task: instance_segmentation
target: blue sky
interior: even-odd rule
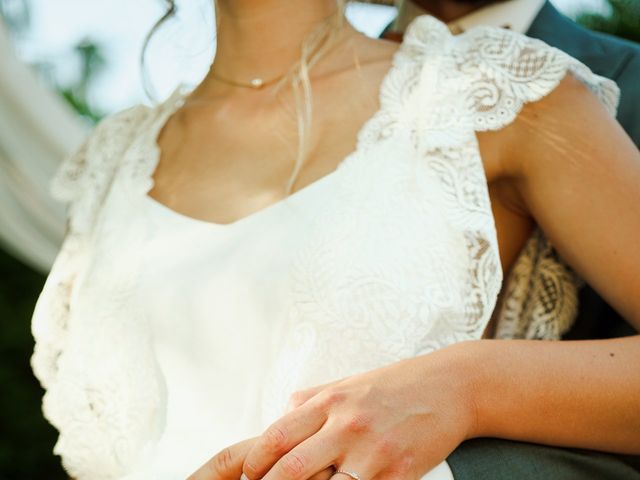
[[[138,57],[144,36],[162,13],[164,3],[157,0],[111,0],[107,1],[89,0],[32,0],[33,18],[29,37],[22,39],[17,47],[19,55],[27,61],[46,61],[52,65],[52,75],[63,84],[67,83],[77,71],[75,57],[71,52],[71,46],[87,36],[103,46],[109,67],[94,85],[90,100],[100,109],[106,112],[114,111],[140,101],[148,102],[142,90]],[[147,70],[160,97],[164,96],[180,81],[195,83],[205,74],[214,53],[214,43],[210,26],[212,21],[210,9],[211,0],[190,0],[180,2],[179,18],[166,26],[155,36],[149,50]],[[354,25],[367,34],[376,35],[394,15],[393,9],[372,5],[360,5],[350,9],[349,16]],[[602,0],[552,0],[560,9],[571,16],[582,8],[602,9]]]

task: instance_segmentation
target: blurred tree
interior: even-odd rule
[[[59,91],[71,106],[81,115],[95,123],[105,114],[91,107],[88,101],[88,91],[90,86],[106,65],[105,59],[99,46],[88,39],[86,39],[75,45],[74,50],[80,57],[81,67],[77,81],[73,84],[65,87],[58,87]]]
[[[88,38],[84,38],[72,48],[72,54],[78,56],[80,67],[75,79],[72,83],[63,85],[57,82],[56,65],[47,60],[39,60],[30,65],[52,84],[52,87],[83,117],[94,123],[104,116],[104,112],[97,111],[89,102],[89,92],[92,85],[104,69],[106,65],[103,49],[100,45]],[[13,36],[19,41],[28,34],[31,20],[31,8],[28,0],[0,0],[0,17],[4,20]]]
[[[608,16],[600,14],[590,13],[582,13],[577,18],[577,22],[588,28],[631,40],[636,42],[640,42],[640,0],[607,0],[611,7],[611,14]]]

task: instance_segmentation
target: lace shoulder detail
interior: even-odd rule
[[[134,137],[138,129],[137,127],[145,121],[152,109],[142,104],[138,104],[129,108],[110,115],[102,119],[76,151],[66,157],[58,168],[49,185],[50,193],[54,199],[70,204],[67,212],[71,230],[77,232],[85,232],[89,230],[107,191],[123,152]]]
[[[513,122],[526,103],[538,101],[553,91],[567,74],[572,74],[593,92],[612,116],[616,114],[620,93],[618,86],[611,80],[595,74],[584,64],[562,51],[543,42],[509,30],[485,26],[476,27],[454,37],[443,23],[430,16],[416,18],[408,33],[406,49],[420,59],[421,69],[416,96],[406,110],[411,113],[413,142],[425,156],[437,151],[436,157],[445,158],[448,152],[456,152],[462,148],[468,150],[467,157],[475,155],[475,138],[470,138],[470,132],[497,130]],[[559,339],[575,322],[578,306],[578,290],[584,283],[560,258],[544,234],[536,230],[517,259],[503,286],[500,305],[492,317],[497,324],[496,336],[503,338],[534,338]],[[457,166],[454,173],[451,162],[441,161],[438,167],[442,172],[449,171],[451,189],[468,199],[479,198],[466,172],[471,171],[470,167]]]
[[[474,28],[455,38],[451,45],[449,71],[452,77],[451,88],[461,89],[458,116],[463,119],[459,124],[471,126],[475,131],[497,130],[512,122],[526,103],[538,101],[554,90],[565,76],[570,73],[585,84],[599,99],[612,117],[616,115],[620,94],[618,86],[611,80],[595,74],[584,64],[564,52],[545,43],[505,29],[483,26]],[[578,290],[584,283],[572,269],[563,262],[542,231],[536,229],[521,252],[504,284],[500,303],[493,316],[496,323],[495,337],[500,338],[559,339],[574,323],[578,309]]]
[[[31,321],[31,329],[35,342],[30,362],[35,376],[45,390],[42,402],[43,415],[60,433],[53,453],[61,456],[66,471],[75,478],[114,478],[110,475],[96,473],[101,469],[113,469],[107,465],[115,455],[100,436],[87,427],[106,413],[97,388],[84,386],[82,372],[71,371],[63,366],[65,359],[82,325],[72,325],[79,285],[92,259],[92,231],[110,186],[130,144],[134,140],[156,109],[139,104],[103,118],[77,150],[65,158],[49,184],[52,197],[68,204],[67,216],[69,228],[35,305]],[[95,451],[103,452],[101,460],[96,462]]]
[[[474,128],[478,131],[500,129],[514,120],[524,104],[539,100],[554,90],[567,74],[571,73],[586,85],[600,100],[611,115],[616,116],[620,93],[618,86],[611,80],[593,73],[587,66],[564,52],[541,41],[506,29],[485,26],[481,26],[469,30],[455,39],[451,54],[456,67],[463,75],[467,89],[465,98]]]
[[[45,389],[55,381],[57,357],[62,353],[72,287],[83,260],[81,253],[86,248],[86,235],[95,219],[99,206],[105,195],[121,154],[135,130],[134,126],[146,118],[149,108],[142,105],[137,105],[106,117],[100,121],[80,146],[63,160],[49,184],[50,193],[54,199],[69,204],[67,214],[69,230],[57,255],[34,310],[32,321],[32,329],[36,342],[31,362],[35,374]]]
[[[67,216],[69,228],[35,305],[30,326],[36,343],[30,360],[33,372],[45,391],[42,401],[43,416],[60,432],[53,453],[60,456],[64,467],[74,479],[118,479],[129,469],[144,445],[156,436],[160,414],[161,389],[143,322],[131,311],[117,311],[128,307],[124,297],[136,280],[136,262],[122,264],[126,272],[87,279],[96,262],[105,259],[96,250],[109,234],[99,228],[103,207],[114,181],[126,180],[133,185],[139,185],[146,171],[143,167],[153,156],[154,137],[159,125],[175,106],[183,88],[181,84],[167,100],[151,107],[139,104],[106,117],[98,124],[78,149],[64,159],[49,185],[52,197],[68,204]],[[140,237],[134,229],[118,230],[119,240],[132,253],[139,247]],[[88,295],[96,302],[88,315],[76,313],[83,308],[79,295]],[[124,342],[131,342],[119,353],[115,354],[113,345],[123,346]],[[118,318],[131,320],[125,327],[118,322]],[[109,356],[110,362],[102,361]]]

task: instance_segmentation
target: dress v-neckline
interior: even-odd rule
[[[411,48],[403,41],[393,53],[390,67],[384,75],[377,90],[378,108],[360,127],[356,135],[356,147],[341,160],[333,171],[297,190],[291,194],[264,207],[227,223],[219,223],[190,216],[176,211],[147,194],[154,186],[153,176],[160,160],[161,154],[161,149],[158,143],[158,137],[163,127],[168,121],[171,115],[183,104],[190,91],[184,83],[179,84],[164,102],[158,106],[158,114],[150,127],[149,135],[145,137],[150,144],[151,164],[147,178],[147,188],[142,192],[146,202],[178,218],[207,226],[214,229],[230,229],[239,227],[277,210],[288,201],[298,200],[314,191],[316,186],[336,180],[342,167],[358,156],[363,151],[364,136],[379,117],[387,115],[390,107],[386,99],[390,94],[388,89],[393,88],[393,78],[399,69],[407,67],[400,57],[406,55],[405,48]]]
[[[158,201],[147,194],[142,195],[143,201],[152,209],[165,216],[197,227],[201,227],[213,229],[217,228],[228,229],[231,227],[239,227],[244,224],[252,221],[254,217],[267,218],[285,207],[306,199],[316,190],[330,185],[337,172],[334,170],[288,196],[260,209],[243,216],[238,219],[226,224],[222,224],[190,216],[177,211]]]

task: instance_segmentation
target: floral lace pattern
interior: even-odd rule
[[[134,272],[123,272],[92,279],[86,278],[89,272],[100,268],[95,265],[99,262],[109,262],[110,256],[96,251],[94,239],[100,225],[102,204],[106,199],[117,168],[125,159],[129,142],[151,117],[148,107],[139,105],[104,119],[81,147],[62,163],[51,183],[51,194],[59,200],[68,202],[69,230],[37,302],[32,319],[32,329],[36,342],[31,362],[35,374],[46,390],[42,403],[44,416],[61,432],[53,452],[60,455],[66,471],[76,479],[113,479],[125,474],[158,428],[157,413],[161,387],[148,359],[150,351],[145,343],[145,333],[137,322],[118,323],[123,304],[123,295],[135,280]],[[91,296],[91,314],[77,310],[83,306],[76,301],[82,286],[82,296]],[[135,237],[124,242],[135,250]],[[100,235],[109,235],[109,229],[100,229]],[[120,266],[125,270],[129,264],[121,261]]]
[[[538,100],[553,90],[567,73],[571,73],[585,84],[599,98],[610,115],[615,117],[618,105],[620,92],[615,82],[594,74],[583,64],[567,54],[536,39],[528,38],[513,32],[487,27],[478,27],[455,39],[461,46],[452,57],[460,71],[464,73],[471,87],[465,101],[471,108],[473,125],[477,131],[498,129],[512,121],[525,103]],[[576,317],[578,305],[577,296],[583,282],[571,269],[560,260],[557,253],[542,232],[537,229],[522,250],[505,284],[502,302],[494,314],[497,321],[495,337],[500,338],[558,339],[569,330]]]
[[[504,287],[501,307],[496,311],[496,301],[503,284],[495,227],[475,132],[500,128],[514,120],[524,103],[538,100],[551,91],[569,71],[593,89],[612,115],[616,111],[618,91],[614,83],[591,73],[582,63],[545,44],[505,30],[479,27],[454,38],[443,23],[424,15],[413,21],[380,89],[380,109],[359,132],[357,150],[339,166],[336,191],[290,273],[290,300],[280,356],[265,384],[262,412],[266,422],[280,414],[291,391],[431,351],[465,339],[479,339],[493,313],[498,318],[498,337],[556,339],[567,329],[575,316],[579,279],[559,261],[544,235],[537,231],[523,250]],[[127,295],[127,285],[106,285],[95,275],[87,277],[88,266],[102,261],[107,269],[106,252],[96,251],[95,237],[109,234],[99,227],[101,206],[116,175],[136,191],[145,192],[157,160],[156,130],[180,96],[175,95],[158,107],[137,106],[105,119],[80,149],[64,161],[52,182],[53,197],[69,203],[70,229],[34,309],[33,330],[36,343],[31,365],[46,391],[42,406],[46,418],[61,432],[55,449],[69,473],[78,480],[123,478],[132,471],[162,425],[162,383],[143,324],[117,312]],[[100,299],[94,319],[73,323],[82,316],[74,308],[81,283],[84,294]],[[131,265],[116,278],[135,278],[135,264]],[[133,255],[137,244],[133,237],[127,250]],[[120,345],[115,356],[110,346]]]

